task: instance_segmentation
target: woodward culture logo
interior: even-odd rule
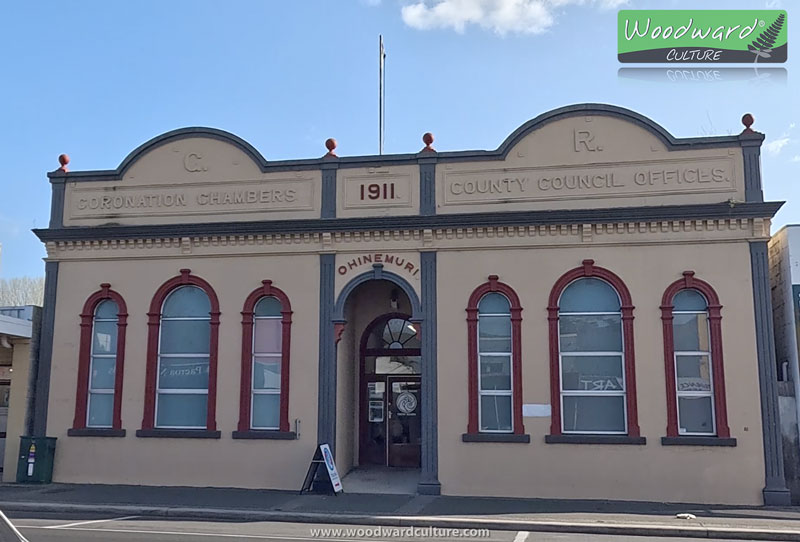
[[[624,63],[782,63],[787,61],[787,14],[785,10],[620,10],[618,16],[618,60]]]

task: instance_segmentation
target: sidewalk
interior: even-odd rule
[[[151,516],[190,519],[215,519],[247,521],[282,521],[363,525],[416,526],[602,534],[635,536],[642,535],[749,540],[800,540],[800,508],[775,508],[719,506],[609,501],[557,500],[404,495],[344,494],[337,497],[325,495],[300,495],[296,492],[235,489],[53,484],[44,486],[0,484],[0,509],[4,512],[48,512]],[[698,517],[693,520],[676,519],[677,513],[691,513]]]

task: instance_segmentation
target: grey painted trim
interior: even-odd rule
[[[659,124],[632,110],[609,104],[585,103],[558,108],[542,114],[522,125],[506,138],[495,151],[477,150],[437,153],[439,159],[445,161],[461,161],[502,160],[517,143],[528,134],[552,122],[565,118],[577,116],[605,116],[617,118],[636,125],[655,135],[671,150],[716,147],[738,147],[741,139],[763,138],[762,134],[748,134],[741,136],[724,136],[693,138],[676,138]],[[219,129],[204,127],[190,127],[171,131],[149,140],[130,153],[115,170],[86,171],[65,173],[58,170],[47,175],[52,179],[65,179],[71,181],[99,181],[120,179],[131,166],[148,151],[167,142],[193,137],[206,137],[221,140],[236,146],[246,154],[258,165],[262,172],[311,169],[319,169],[324,162],[324,158],[267,162],[259,152],[247,142],[233,134]],[[413,153],[393,155],[370,155],[338,158],[339,166],[344,168],[361,167],[372,165],[397,165],[414,163],[419,157],[419,153]]]
[[[322,178],[321,201],[321,218],[326,219],[336,218],[337,200],[337,163],[327,163],[322,165]]]
[[[309,233],[349,231],[375,231],[494,226],[526,226],[597,223],[652,222],[671,220],[767,218],[773,216],[784,202],[756,202],[731,204],[724,202],[712,204],[682,205],[563,210],[517,211],[482,213],[442,214],[431,216],[401,216],[325,219],[176,224],[75,227],[56,229],[33,229],[34,233],[43,241],[132,239],[143,238],[169,238],[200,235],[243,235]]]
[[[249,431],[232,431],[232,439],[252,440],[257,439],[284,440],[296,440],[297,436],[295,432],[291,431],[286,432],[265,430],[251,430]]]
[[[420,252],[422,310],[421,311],[422,320],[421,325],[422,334],[421,355],[422,366],[421,393],[422,398],[421,413],[421,468],[418,492],[424,494],[439,494],[441,485],[438,479],[438,370],[437,355],[438,351],[437,330],[437,252]]]
[[[49,228],[59,228],[63,227],[63,221],[65,197],[65,190],[66,184],[63,182],[53,182],[51,185],[52,189],[51,202],[51,210]]]
[[[486,442],[513,443],[530,443],[530,434],[494,433],[464,433],[462,436],[462,441],[465,442],[481,443]]]
[[[319,313],[319,365],[318,388],[318,445],[328,443],[335,456],[337,380],[337,357],[333,326],[333,321],[335,286],[335,254],[320,254],[320,290]]]
[[[42,314],[42,324],[39,351],[39,360],[34,397],[33,428],[32,435],[37,437],[46,436],[50,380],[53,351],[53,337],[55,317],[59,263],[48,261],[45,265],[45,279],[44,300]]]
[[[616,436],[614,435],[581,435],[564,434],[560,435],[545,435],[545,442],[551,444],[594,444],[627,445],[646,445],[646,437],[631,437],[623,435]]]
[[[33,435],[35,414],[35,395],[39,369],[41,340],[42,334],[42,308],[37,306],[32,307],[31,338],[30,343],[31,345],[29,358],[30,362],[30,367],[25,390],[26,397],[25,404],[25,418],[21,437]]]
[[[193,438],[214,439],[218,439],[222,436],[220,431],[185,429],[186,430],[176,429],[140,429],[136,431],[136,436],[142,438]]]
[[[744,170],[745,200],[749,202],[761,202],[764,200],[763,196],[760,161],[760,147],[762,139],[742,139],[742,147]]]
[[[755,326],[762,422],[765,476],[766,485],[763,490],[764,502],[768,505],[791,505],[791,499],[784,477],[783,448],[779,412],[777,386],[777,373],[773,329],[773,317],[769,276],[767,241],[750,242],[751,269],[752,273]]]
[[[710,446],[733,447],[737,446],[737,438],[722,438],[711,436],[681,436],[677,437],[661,437],[661,444],[665,446]]]
[[[419,298],[414,288],[406,279],[395,273],[383,270],[383,264],[373,264],[373,269],[360,274],[349,281],[340,292],[334,307],[332,318],[329,322],[329,325],[336,321],[345,322],[344,312],[345,304],[350,294],[360,285],[371,280],[386,280],[392,282],[401,288],[407,295],[411,304],[412,310],[412,320],[422,320],[425,316],[421,306]]]
[[[425,216],[431,216],[436,214],[436,159],[420,159],[419,169],[420,171],[420,215]]]
[[[94,428],[81,428],[83,429],[69,428],[67,434],[68,436],[73,437],[126,437],[126,429]]]

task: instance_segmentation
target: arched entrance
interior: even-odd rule
[[[364,330],[360,343],[360,405],[359,464],[398,467],[419,467],[421,455],[421,347],[419,323],[413,323],[407,313],[388,313],[375,318]]]

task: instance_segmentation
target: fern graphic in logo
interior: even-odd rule
[[[618,16],[618,58],[620,62],[641,63],[773,63],[784,63],[787,59],[788,44],[787,15],[786,10],[620,10]]]
[[[766,30],[760,34],[758,38],[749,45],[748,49],[755,54],[755,59],[754,63],[758,62],[759,57],[764,58],[771,58],[771,54],[774,46],[784,24],[786,18],[785,13],[781,13],[772,25]]]

